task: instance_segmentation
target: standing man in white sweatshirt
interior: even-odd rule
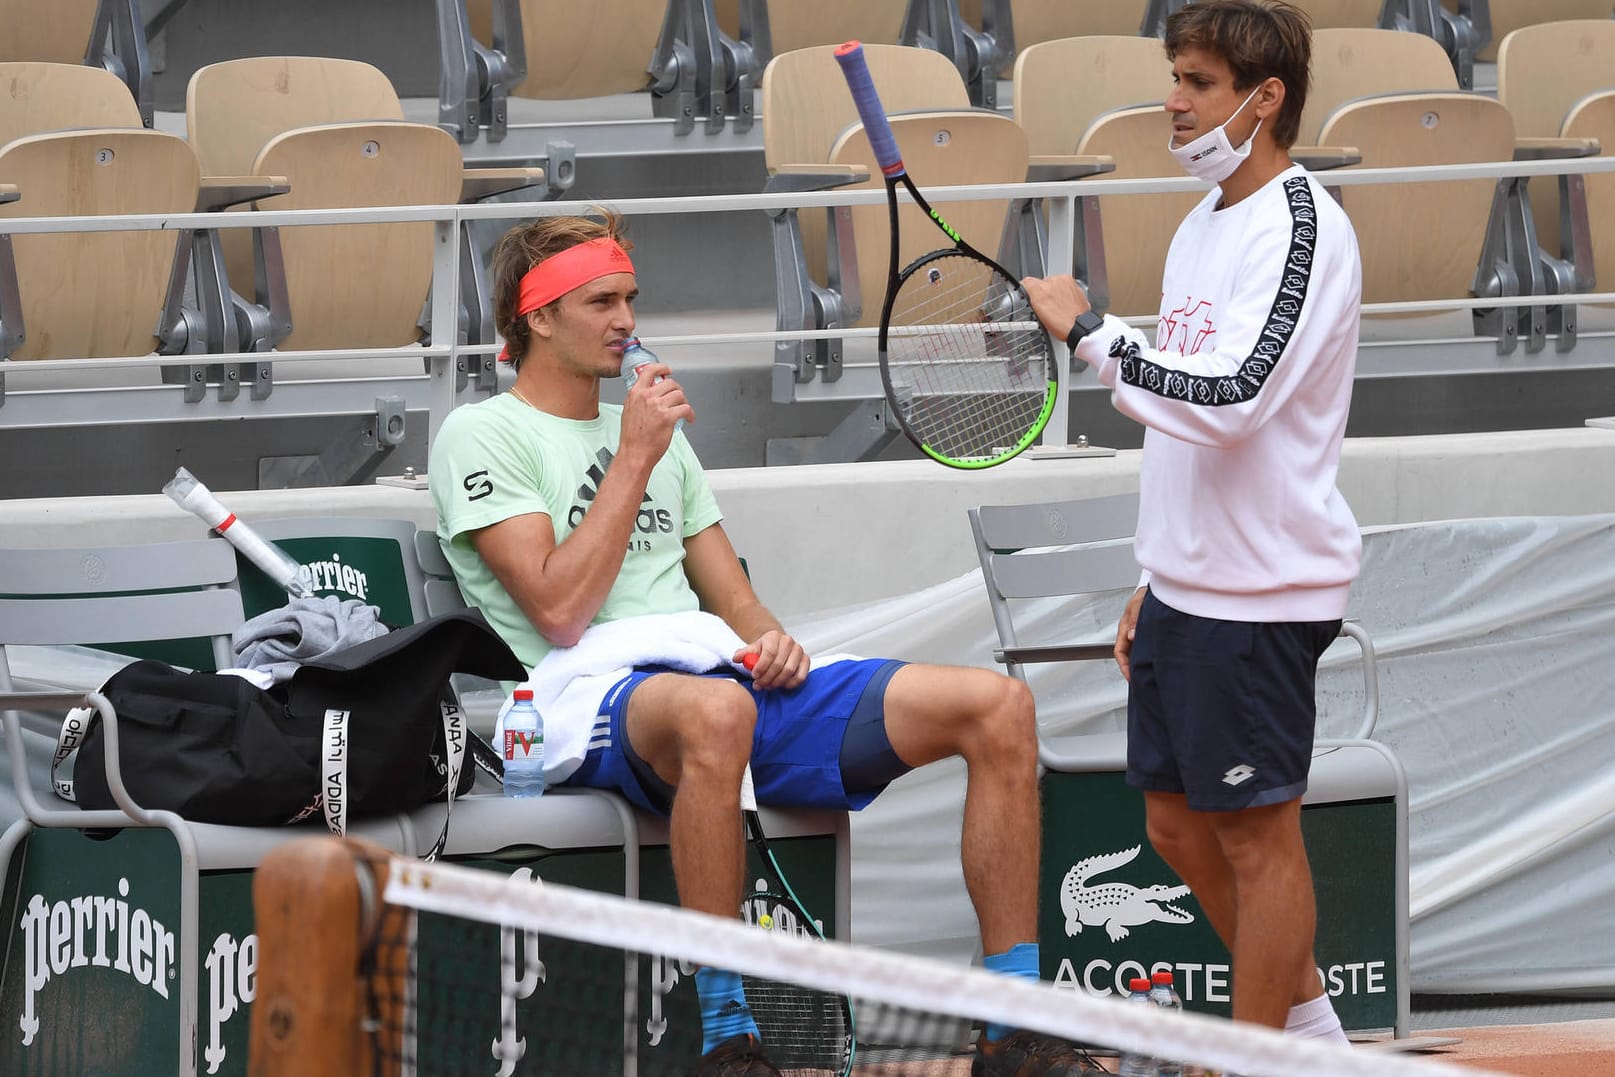
[[[1317,909],[1299,821],[1315,725],[1314,685],[1318,658],[1336,635],[1361,558],[1358,526],[1335,484],[1357,352],[1361,269],[1354,229],[1334,198],[1289,157],[1308,89],[1311,34],[1305,14],[1275,0],[1201,0],[1168,18],[1165,43],[1176,86],[1164,105],[1173,118],[1172,152],[1190,174],[1218,184],[1180,225],[1167,256],[1155,345],[1119,319],[1094,313],[1082,288],[1070,276],[1025,281],[1036,313],[1112,390],[1114,407],[1146,425],[1136,550],[1144,578],[1122,617],[1114,654],[1129,682],[1128,782],[1144,790],[1149,840],[1191,888],[1232,955],[1234,1019],[1345,1040],[1311,955]]]

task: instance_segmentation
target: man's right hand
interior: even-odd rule
[[[1113,651],[1117,665],[1125,679],[1131,681],[1130,655],[1142,603],[1148,587],[1140,587],[1129,600],[1120,618],[1116,642]]]
[[[1057,275],[1046,278],[1027,277],[1021,281],[1036,316],[1050,334],[1062,341],[1068,337],[1078,316],[1092,309],[1086,291],[1072,275]]]
[[[695,416],[682,388],[671,376],[671,369],[663,363],[650,363],[641,368],[640,377],[625,396],[620,445],[622,449],[634,447],[646,452],[653,462],[660,459],[669,446],[678,420],[694,421]]]

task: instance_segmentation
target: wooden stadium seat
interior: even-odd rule
[[[370,346],[401,346],[416,342],[421,334],[418,317],[430,291],[435,226],[430,222],[283,228],[281,235],[294,328],[281,347],[288,349],[339,348],[361,341]],[[454,138],[436,127],[406,123],[348,123],[306,127],[274,137],[258,156],[254,174],[286,176],[292,191],[262,204],[281,209],[349,208],[358,206],[441,205],[456,203],[460,195],[462,163]]]
[[[1509,33],[1498,48],[1497,96],[1510,110],[1521,138],[1562,136],[1565,119],[1574,104],[1590,94],[1615,87],[1615,21],[1607,17],[1600,19],[1582,19],[1532,25]]]
[[[1502,42],[1515,30],[1536,24],[1571,20],[1599,19],[1609,20],[1615,12],[1615,4],[1610,0],[1488,0],[1491,30],[1490,41],[1476,54],[1476,60],[1493,61],[1498,59]],[[1458,11],[1457,0],[1441,0],[1447,11]]]
[[[896,45],[899,41],[908,0],[827,0],[805,3],[795,0],[756,0],[767,19],[771,50],[765,60],[788,52],[824,45],[834,45],[850,40],[859,40],[867,46],[874,44]],[[732,37],[739,38],[741,27],[741,7],[755,0],[714,0],[719,26]]]
[[[507,189],[542,181],[542,169],[466,170],[454,140],[435,126],[406,123],[396,92],[382,72],[363,62],[317,57],[255,57],[207,65],[194,73],[187,88],[187,130],[206,171],[215,174],[285,177],[290,193],[253,203],[263,209],[353,208],[455,204],[472,181],[505,178]],[[429,290],[433,225],[426,223],[282,228],[281,232],[293,330],[280,347],[292,349],[405,345],[421,338],[420,315]],[[227,274],[239,292],[255,279],[252,238],[245,230],[231,229],[223,237]]]
[[[1029,156],[1025,132],[1010,118],[983,110],[949,110],[892,116],[892,130],[906,166],[921,184],[951,185],[1019,183],[1025,179]],[[857,247],[864,316],[852,324],[879,324],[890,250],[887,206],[857,206],[852,211],[853,229],[859,240]],[[1008,199],[946,203],[937,209],[960,235],[992,257],[1004,227]],[[918,207],[905,203],[900,209],[900,266],[947,242]],[[856,186],[881,188],[884,183],[862,124],[845,131],[831,150],[830,161],[838,165],[861,165],[869,169],[871,178]]]
[[[1610,291],[1615,284],[1615,174],[1587,175],[1584,180],[1591,233],[1592,258],[1595,288]],[[1615,155],[1615,88],[1585,97],[1572,108],[1565,121],[1563,135],[1573,138],[1595,138],[1601,143],[1603,157]]]
[[[1000,7],[1007,2],[1011,19],[1014,43],[1018,52],[1040,43],[1069,37],[1105,35],[1120,36],[1139,36],[1144,20],[1148,0],[996,0]],[[972,26],[981,27],[984,8],[992,9],[995,0],[959,0],[961,15]]]
[[[593,0],[584,4],[568,0],[521,0],[522,26],[527,62],[527,77],[511,91],[514,96],[546,100],[591,98],[645,90],[650,80],[648,68],[656,48],[667,7],[667,0]],[[492,0],[467,0],[466,6],[474,37],[485,44],[492,41]]]
[[[146,355],[158,346],[157,332],[181,232],[120,231],[24,235],[12,238],[26,338],[9,353],[12,360]],[[176,136],[135,127],[94,129],[26,136],[0,147],[0,174],[21,191],[22,200],[0,207],[0,217],[51,217],[189,213],[196,207],[201,175],[193,149]]]
[[[1099,200],[1108,295],[1108,311],[1122,317],[1155,315],[1159,312],[1162,274],[1170,241],[1181,221],[1203,196],[1202,192],[1166,194],[1101,196]],[[1107,155],[1116,161],[1116,171],[1105,178],[1131,179],[1182,175],[1182,170],[1166,147],[1171,136],[1171,116],[1158,104],[1117,109],[1098,118],[1084,135],[1078,152]]]
[[[1349,28],[1327,28],[1313,31],[1312,82],[1300,123],[1297,144],[1301,146],[1318,145],[1325,121],[1342,105],[1353,99],[1383,94],[1431,91],[1454,91],[1459,88],[1454,69],[1441,45],[1425,35],[1393,30]]]
[[[80,64],[37,61],[0,62],[0,86],[9,87],[4,108],[0,108],[0,146],[23,136],[73,128],[143,127],[138,107],[124,84],[108,71]]]
[[[1590,95],[1615,88],[1615,25],[1606,9],[1602,19],[1586,18],[1529,25],[1508,33],[1497,50],[1498,99],[1507,106],[1514,119],[1522,150],[1545,141],[1576,137],[1566,128],[1571,112]],[[1540,245],[1551,254],[1560,252],[1560,184],[1551,177],[1540,177],[1529,186],[1533,217]],[[1602,141],[1603,155],[1615,153],[1615,141]],[[1588,177],[1589,192],[1605,178]],[[1590,112],[1581,123],[1585,127],[1594,115]],[[1615,278],[1600,275],[1600,282],[1608,283]],[[1568,145],[1565,152],[1578,152]]]
[[[1161,42],[1152,38],[1097,34],[1022,44],[1014,65],[1014,115],[1027,133],[1033,154],[1063,154],[1075,152],[1094,120],[1118,108],[1163,102],[1172,89],[1171,62],[1167,60]]]
[[[82,64],[88,51],[100,0],[54,0],[46,5],[29,0],[0,0],[0,24],[15,29],[0,37],[0,62],[32,60],[71,64]],[[17,30],[26,23],[26,33]]]
[[[765,164],[771,172],[787,165],[827,162],[830,148],[845,129],[860,121],[831,44],[776,54],[766,69],[762,85],[765,122],[764,139]],[[920,48],[864,43],[865,58],[886,110],[891,114],[928,109],[956,110],[970,107],[965,88],[955,67],[938,53]]]
[[[1342,202],[1356,230],[1363,260],[1363,303],[1470,297],[1484,242],[1496,182],[1484,179],[1438,183],[1376,184],[1341,188]],[[1321,135],[1326,142],[1359,147],[1364,167],[1408,167],[1512,160],[1515,127],[1506,107],[1483,95],[1455,92],[1442,94],[1403,94],[1369,98],[1346,105],[1328,119]]]
[[[1315,31],[1324,28],[1378,28],[1383,0],[1293,0],[1294,5],[1307,14]]]
[[[825,168],[831,163],[833,147],[845,131],[861,122],[830,44],[777,54],[765,70],[762,82],[765,164],[771,176],[793,168]],[[889,114],[920,110],[959,111],[969,108],[968,94],[959,73],[941,54],[925,49],[892,45],[865,44],[864,51],[873,78]],[[825,214],[810,211],[801,218],[801,239],[808,269],[823,283],[827,241]],[[928,176],[920,182],[943,182]],[[877,280],[886,279],[883,267]],[[878,301],[873,318],[878,321]]]
[[[100,67],[44,62],[0,63],[0,84],[8,88],[7,107],[0,111],[0,147],[25,136],[88,129],[144,129],[140,107],[123,81]],[[234,317],[228,313],[228,298],[205,288],[193,289],[194,306],[185,294],[195,275],[187,273],[170,281],[172,289],[161,309],[160,324],[137,312],[124,338],[137,355],[151,350],[144,331],[155,327],[160,351],[234,350]],[[202,177],[198,194],[187,211],[219,207],[235,198],[233,177]],[[35,336],[34,351],[48,347],[53,358],[79,357],[65,341],[83,338],[81,325],[64,336],[47,324],[37,324],[27,330]],[[186,230],[178,233],[188,250],[208,248],[212,240],[203,234]],[[71,242],[92,243],[90,234],[63,234],[54,240],[63,251]],[[49,318],[65,313],[77,320],[64,300],[35,313]],[[30,205],[16,209],[15,213],[38,216],[44,199],[30,199]],[[142,379],[146,372],[135,369],[120,373],[119,379]],[[7,346],[16,344],[15,332],[10,328],[4,333]],[[102,309],[97,318],[115,318],[113,309]],[[111,242],[118,234],[106,233],[97,242]],[[12,320],[10,314],[0,309],[0,321]],[[109,353],[96,350],[87,354],[98,357]]]
[[[1171,129],[1161,103],[1172,90],[1171,65],[1158,38],[1094,34],[1047,41],[1022,47],[1014,65],[1014,114],[1027,132],[1033,154],[1126,154],[1130,159],[1115,157],[1117,170],[1106,178],[1182,174],[1162,147],[1133,142]],[[1196,200],[1177,196],[1135,196],[1098,199],[1105,238],[1112,235],[1111,213],[1116,214],[1116,234],[1107,245],[1101,236],[1088,236],[1086,221],[1080,221],[1076,248],[1079,253],[1078,275],[1087,281],[1097,304],[1121,314],[1153,313],[1159,297],[1159,275],[1166,247],[1154,237],[1161,215],[1171,216],[1173,228]],[[1120,122],[1092,144],[1084,141],[1095,122],[1113,111],[1147,105],[1162,116],[1159,124],[1139,115]],[[1156,278],[1153,285],[1142,283],[1152,272]]]

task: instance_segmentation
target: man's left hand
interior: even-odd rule
[[[747,655],[756,655],[755,662],[749,665],[754,685],[760,689],[783,688],[795,688],[803,682],[809,670],[810,661],[804,649],[794,638],[780,630],[770,630],[733,656],[734,661],[747,665]]]

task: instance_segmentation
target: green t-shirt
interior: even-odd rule
[[[622,407],[601,403],[598,418],[584,421],[561,418],[533,409],[508,393],[452,410],[431,446],[428,472],[440,543],[466,599],[481,611],[529,669],[552,649],[477,554],[468,533],[516,516],[537,512],[550,517],[557,545],[565,541],[586,514],[619,445]],[[699,462],[681,430],[652,472],[621,571],[593,623],[602,623],[636,615],[695,611],[700,605],[683,570],[684,540],[721,520],[721,515]]]

